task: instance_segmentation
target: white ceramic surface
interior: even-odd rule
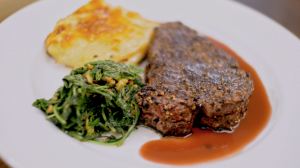
[[[13,167],[28,168],[45,168],[60,167],[64,168],[101,167],[172,167],[146,161],[139,156],[139,149],[142,144],[150,140],[160,138],[153,131],[143,128],[133,132],[122,147],[108,147],[80,142],[66,135],[45,119],[44,114],[30,105],[35,99],[44,97],[49,98],[62,83],[61,78],[71,70],[60,64],[56,64],[52,58],[45,53],[44,42],[46,37],[53,29],[58,20],[65,17],[87,2],[87,0],[43,0],[35,3],[19,11],[0,24],[0,156],[5,162]],[[300,81],[298,73],[300,69],[300,40],[275,22],[251,9],[232,1],[218,0],[151,0],[147,1],[137,0],[107,0],[114,5],[120,5],[128,9],[138,12],[148,19],[161,22],[172,21],[181,21],[201,33],[212,37],[228,45],[256,69],[266,88],[273,108],[273,114],[267,127],[254,142],[250,144],[239,154],[230,158],[210,163],[188,166],[191,167],[208,167],[215,168],[224,167],[300,167],[300,136],[298,132],[300,113],[298,106],[300,102]]]

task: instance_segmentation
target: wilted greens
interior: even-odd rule
[[[63,78],[64,85],[57,90],[52,98],[48,100],[42,99],[38,99],[32,104],[46,113],[46,118],[53,122],[58,127],[66,133],[75,138],[82,141],[86,141],[103,145],[113,145],[120,146],[129,135],[136,127],[140,112],[138,107],[136,104],[136,94],[138,90],[140,90],[143,84],[141,78],[138,74],[143,73],[143,70],[131,65],[119,63],[109,60],[105,61],[98,61],[89,63],[82,67],[71,71],[71,73]],[[122,138],[117,138],[113,136],[103,136],[103,133],[111,131],[122,134]]]

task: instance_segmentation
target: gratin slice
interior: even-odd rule
[[[93,0],[83,6],[72,14],[65,18],[58,21],[53,32],[49,34],[45,42],[49,54],[55,58],[56,62],[65,64],[72,67],[79,67],[84,65],[85,63],[98,60],[106,60],[110,59],[115,61],[126,62],[130,64],[137,65],[144,57],[152,37],[154,28],[159,25],[158,23],[146,20],[137,13],[129,11],[121,7],[114,7],[103,0]]]

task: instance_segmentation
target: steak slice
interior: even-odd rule
[[[233,126],[237,125],[246,113],[249,100],[254,88],[252,79],[250,73],[240,70],[237,61],[209,41],[204,37],[198,35],[196,31],[189,28],[178,22],[161,24],[155,31],[155,35],[149,49],[147,59],[149,63],[146,69],[146,84],[138,94],[138,105],[142,109],[141,120],[147,125],[155,128],[165,135],[185,135],[190,133],[193,126],[206,127],[216,130],[233,130]]]

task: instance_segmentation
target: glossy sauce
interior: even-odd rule
[[[245,118],[240,123],[233,133],[216,133],[209,130],[202,130],[198,128],[192,128],[193,134],[185,138],[177,138],[175,137],[163,138],[159,140],[150,141],[143,145],[140,151],[141,156],[147,160],[158,163],[173,165],[187,165],[207,162],[226,158],[238,153],[240,151],[248,144],[255,139],[266,126],[271,116],[271,111],[272,111],[268,96],[262,82],[254,69],[231,49],[227,46],[209,37],[206,37],[211,41],[235,58],[238,62],[242,70],[250,72],[254,82],[254,90],[248,106],[248,111]]]

